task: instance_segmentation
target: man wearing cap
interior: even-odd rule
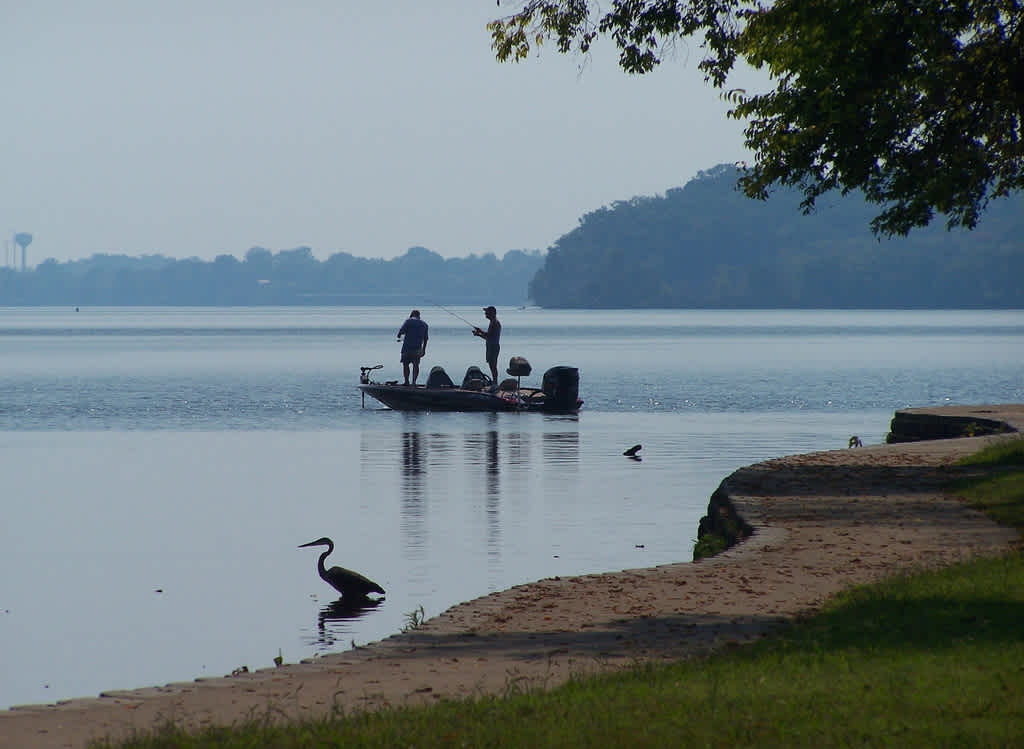
[[[490,321],[486,332],[476,326],[473,330],[473,334],[485,339],[486,343],[485,356],[490,369],[493,386],[498,384],[498,371],[497,364],[500,346],[501,325],[496,316],[496,307],[488,306],[483,308],[486,318]]]
[[[400,360],[403,366],[404,385],[410,385],[410,363],[412,366],[412,380],[411,384],[415,386],[419,374],[420,360],[425,353],[428,337],[428,325],[420,319],[420,311],[414,309],[407,320],[401,326],[397,334],[398,340],[402,340],[404,336]]]

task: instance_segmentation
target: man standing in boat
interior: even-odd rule
[[[498,386],[498,370],[497,365],[500,347],[501,325],[496,316],[496,309],[493,305],[483,308],[486,317],[489,321],[488,330],[484,331],[478,327],[474,327],[472,334],[484,338],[486,343],[485,356],[490,369],[493,385]]]
[[[420,319],[420,311],[415,309],[410,312],[409,317],[398,330],[397,339],[403,342],[400,360],[403,366],[404,385],[410,385],[410,365],[412,365],[412,379],[411,383],[414,387],[419,376],[420,361],[425,352],[428,339],[428,325]]]

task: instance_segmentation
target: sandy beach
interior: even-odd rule
[[[680,528],[680,563],[614,573],[544,579],[455,606],[416,629],[355,650],[253,673],[102,694],[95,698],[0,711],[0,747],[80,747],[98,736],[122,737],[170,720],[189,727],[237,722],[267,713],[291,717],[324,715],[336,707],[348,711],[497,693],[513,687],[557,685],[574,674],[614,670],[645,660],[672,660],[761,638],[785,622],[814,609],[836,591],[904,571],[934,567],[969,558],[1003,553],[1019,542],[1017,532],[1000,527],[941,491],[950,479],[964,472],[950,464],[998,437],[973,437],[855,448],[784,457],[744,468],[724,479],[722,487],[736,510],[755,531],[750,538],[714,558],[690,564],[692,528]],[[1024,404],[927,409],[939,415],[982,416],[1024,431]]]

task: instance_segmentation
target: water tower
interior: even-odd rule
[[[14,235],[14,241],[17,247],[21,247],[21,270],[26,271],[26,252],[27,246],[33,241],[33,234],[21,232]]]

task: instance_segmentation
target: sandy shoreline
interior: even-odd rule
[[[237,676],[110,693],[98,698],[0,711],[0,747],[80,747],[93,737],[129,735],[169,719],[190,727],[212,723],[227,724],[263,714],[272,705],[278,715],[319,716],[336,706],[349,710],[418,703],[503,691],[514,685],[554,685],[574,674],[615,669],[643,660],[675,659],[759,638],[792,617],[811,610],[840,589],[909,569],[936,566],[971,557],[1001,553],[1019,541],[1016,532],[998,526],[940,491],[957,472],[949,463],[979,449],[993,438],[978,437],[839,450],[784,457],[738,470],[722,482],[735,507],[756,532],[750,539],[712,559],[604,574],[544,579],[457,605],[411,632],[319,660]],[[927,410],[944,415],[986,414],[1024,432],[1024,404]]]

